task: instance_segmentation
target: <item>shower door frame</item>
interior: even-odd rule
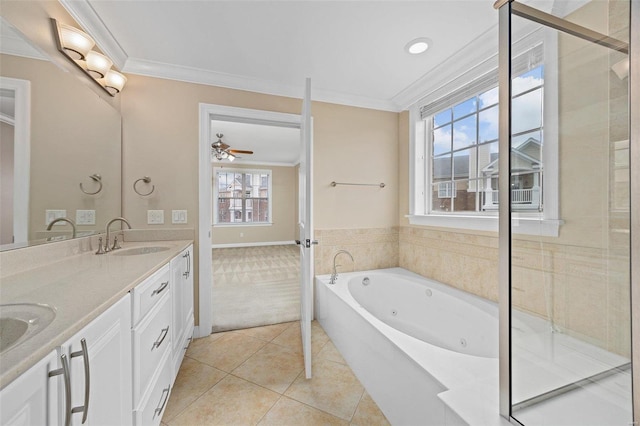
[[[630,63],[629,82],[629,118],[630,122],[629,141],[630,196],[631,298],[631,345],[633,420],[633,425],[640,425],[640,398],[633,398],[636,392],[640,390],[640,350],[633,350],[636,346],[640,347],[640,237],[640,154],[640,72],[634,79],[632,70],[640,70],[640,0],[630,0],[630,40],[628,50]],[[511,131],[511,16],[515,14],[555,29],[613,49],[620,50],[625,48],[618,41],[524,5],[513,0],[499,0],[493,5],[499,12],[499,104],[507,108],[501,107],[499,111],[499,191],[505,194],[511,191],[509,186]],[[508,201],[499,205],[499,386],[499,408],[500,414],[514,424],[522,424],[512,417],[511,358],[511,212],[510,197],[505,197]]]

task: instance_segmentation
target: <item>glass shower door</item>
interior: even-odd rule
[[[511,416],[524,425],[628,425],[632,423],[630,281],[629,80],[628,74],[629,1],[555,1],[551,10],[541,11],[515,3],[511,4],[511,125],[509,178],[511,230],[510,246],[511,360]]]

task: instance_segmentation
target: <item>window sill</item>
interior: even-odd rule
[[[433,214],[431,215],[406,215],[411,225],[429,226],[495,232],[498,232],[498,215],[479,215],[475,216],[469,215],[441,215]],[[558,237],[560,226],[565,222],[561,220],[534,218],[535,217],[514,217],[512,220],[512,230],[513,234]]]
[[[261,222],[255,223],[239,222],[236,222],[232,223],[215,223],[211,225],[214,227],[256,227],[267,226],[271,226],[274,224],[271,222]]]

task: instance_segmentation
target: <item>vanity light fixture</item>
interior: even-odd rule
[[[59,22],[53,18],[51,19],[54,30],[54,34],[59,50],[71,61],[88,75],[94,81],[110,95],[114,96],[121,91],[127,80],[124,75],[112,69],[113,61],[101,53],[92,50],[95,45],[95,41],[87,34],[76,28]]]
[[[416,38],[405,45],[405,51],[413,55],[420,54],[424,52],[429,48],[432,43],[430,39],[424,37]]]

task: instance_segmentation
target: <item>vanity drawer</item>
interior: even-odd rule
[[[132,297],[132,322],[134,326],[142,319],[165,294],[170,293],[170,269],[168,264],[167,264],[142,283],[137,286],[131,291]]]
[[[166,347],[161,362],[161,367],[157,370],[152,381],[152,388],[147,392],[139,405],[134,411],[134,422],[135,426],[159,426],[165,409],[168,402],[173,382],[172,378],[171,353],[170,349]]]
[[[172,317],[169,293],[166,293],[159,302],[132,331],[133,367],[133,406],[137,406],[141,398],[150,386],[153,375],[160,367],[162,358],[166,349],[172,349],[170,328]]]

